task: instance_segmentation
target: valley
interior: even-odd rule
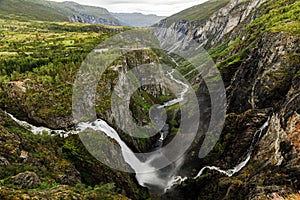
[[[154,17],[145,25],[146,18],[134,20],[132,27],[127,26],[121,15],[112,14],[105,9],[68,2],[60,3],[56,2],[25,0],[0,1],[0,199],[179,199],[258,199],[300,199],[300,105],[300,2],[293,0],[211,0],[163,19]]]

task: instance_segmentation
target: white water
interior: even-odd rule
[[[184,88],[182,92],[180,93],[180,97],[176,99],[169,101],[160,106],[157,107],[159,108],[163,108],[171,106],[176,104],[184,100],[184,96],[189,89],[189,85],[184,83],[184,82],[181,81],[174,78],[173,73],[175,72],[174,68],[171,72],[167,72],[167,74],[172,80],[178,84],[182,85]]]
[[[254,146],[257,141],[255,141],[261,139],[262,133],[269,125],[269,118],[260,128],[260,129],[256,131],[252,140],[252,142],[248,151],[247,155],[244,160],[232,169],[227,170],[223,170],[218,167],[214,166],[206,166],[202,168],[199,172],[194,178],[195,179],[202,175],[204,170],[206,169],[215,170],[226,175],[230,177],[237,173],[246,166],[251,158],[253,151]]]
[[[120,137],[116,131],[103,120],[99,119],[93,122],[82,122],[77,125],[77,131],[66,132],[62,130],[52,130],[48,128],[44,127],[37,127],[30,124],[24,121],[19,120],[10,114],[6,113],[19,124],[29,130],[34,134],[41,134],[45,132],[49,134],[54,132],[58,134],[62,137],[66,137],[70,134],[77,134],[86,129],[91,129],[96,131],[100,131],[104,133],[109,137],[113,139],[120,145],[123,157],[126,163],[128,163],[135,172],[136,174],[136,178],[140,185],[146,187],[153,187],[159,188],[165,192],[169,189],[175,184],[183,181],[184,180],[177,176],[176,175],[178,169],[182,164],[185,158],[181,158],[171,165],[171,170],[166,173],[161,172],[155,168],[152,164],[155,160],[159,160],[162,155],[155,155],[149,158],[144,162],[140,161],[132,151]],[[165,103],[161,107],[167,107],[183,101],[185,93],[189,90],[189,86],[181,81],[174,78],[173,74],[175,70],[171,70],[173,71],[167,73],[171,80],[184,87],[178,98]],[[166,137],[167,133],[161,131],[159,139],[161,143]]]
[[[161,188],[165,191],[173,186],[173,184],[175,177],[170,175],[167,180],[165,177],[161,177],[157,170],[150,163],[156,158],[150,158],[145,162],[141,162],[135,155],[132,151],[121,139],[116,131],[103,120],[99,119],[93,122],[88,122],[82,123],[84,122],[78,124],[77,130],[81,131],[71,131],[67,132],[63,130],[54,130],[44,127],[37,127],[28,123],[28,122],[20,120],[16,118],[12,115],[6,112],[10,117],[20,125],[30,131],[34,134],[40,134],[47,133],[52,135],[52,133],[58,134],[60,136],[65,138],[72,134],[77,134],[84,130],[89,128],[97,131],[101,131],[109,137],[113,139],[120,145],[123,157],[126,162],[133,168],[136,173],[136,178],[140,185],[146,187],[149,185],[153,185],[159,188]],[[164,133],[161,133],[160,141],[165,139]]]
[[[78,130],[82,131],[89,128],[96,131],[100,131],[104,132],[107,136],[115,140],[120,145],[123,157],[126,162],[133,168],[136,173],[136,178],[140,185],[146,187],[150,185],[160,188],[165,192],[170,189],[175,185],[177,185],[188,179],[187,177],[176,176],[177,170],[180,167],[184,160],[184,158],[180,159],[174,164],[173,171],[167,175],[161,175],[159,171],[154,168],[151,164],[154,160],[159,158],[160,156],[148,158],[145,162],[141,162],[135,155],[132,151],[121,139],[116,131],[104,121],[98,118],[95,122],[86,122],[78,124]],[[244,160],[232,169],[227,170],[223,170],[218,167],[214,166],[206,166],[202,168],[199,172],[193,179],[196,179],[203,174],[204,170],[208,169],[211,170],[215,170],[230,177],[245,167],[251,158],[253,148],[257,140],[262,136],[262,132],[268,127],[269,123],[269,118],[256,132],[254,136],[249,150]],[[12,119],[22,126],[26,128],[35,134],[40,134],[46,132],[50,133],[54,132],[58,134],[62,137],[66,137],[70,134],[75,134],[80,132],[78,131],[74,131],[66,132],[62,130],[52,130],[48,128],[42,127],[37,127],[32,125],[27,122],[16,119],[13,115],[7,113]],[[160,141],[165,139],[164,133],[161,133]]]
[[[161,159],[163,155],[160,154],[151,156],[144,162],[140,161],[128,146],[122,140],[114,129],[108,125],[105,121],[99,119],[93,122],[83,122],[78,124],[78,130],[92,129],[92,130],[104,132],[107,136],[113,139],[120,145],[123,157],[126,163],[135,171],[137,180],[141,186],[152,188],[153,186],[165,192],[169,189],[175,184],[183,181],[180,177],[176,176],[178,168],[183,164],[184,158],[179,159],[168,168],[168,173],[163,172],[155,168],[152,163]],[[176,70],[171,70],[173,71],[167,73],[171,80],[184,87],[178,98],[167,102],[157,108],[162,108],[174,105],[184,100],[184,96],[189,89],[189,85],[184,83],[181,81],[174,78],[173,74]],[[165,139],[167,134],[161,131],[159,140],[161,142]]]
[[[206,169],[213,170],[217,171],[230,177],[237,173],[241,170],[247,165],[251,158],[253,150],[254,144],[255,146],[256,140],[260,139],[262,135],[262,132],[269,126],[269,122],[270,118],[260,127],[260,129],[256,131],[252,140],[252,142],[248,151],[247,155],[244,160],[232,169],[224,170],[220,169],[219,167],[213,166],[207,166],[203,167],[193,179],[196,179],[201,176]],[[179,184],[188,179],[188,177],[184,177],[178,176],[173,179],[173,185]]]
[[[58,134],[61,137],[66,137],[70,134],[75,134],[78,132],[74,131],[71,131],[67,132],[63,130],[54,130],[44,127],[39,127],[32,125],[25,121],[20,120],[16,118],[12,115],[10,113],[4,112],[7,114],[15,121],[21,126],[32,132],[32,133],[36,135],[46,133],[50,134],[54,133],[56,133],[52,135]]]
[[[128,163],[136,173],[136,178],[140,185],[145,187],[154,186],[161,189],[165,192],[170,189],[175,185],[179,184],[189,178],[187,177],[176,176],[178,170],[181,166],[184,161],[184,158],[182,158],[173,163],[169,170],[167,174],[162,172],[154,167],[151,163],[156,160],[160,159],[161,155],[153,156],[149,158],[144,162],[140,161],[132,151],[120,137],[116,131],[103,120],[99,119],[93,122],[84,122],[80,123],[77,127],[79,131],[74,131],[66,132],[62,130],[53,130],[43,127],[37,127],[30,124],[24,121],[18,120],[13,116],[9,114],[12,119],[29,130],[35,134],[40,134],[46,132],[50,133],[54,132],[58,134],[62,137],[66,137],[70,134],[77,134],[81,131],[88,129],[92,129],[96,131],[100,131],[104,132],[107,136],[113,139],[120,145],[123,157],[126,163]],[[194,178],[195,179],[202,175],[203,171],[206,169],[215,170],[228,176],[231,176],[240,171],[250,160],[255,142],[256,137],[260,138],[263,130],[268,126],[268,120],[256,133],[253,139],[252,143],[245,159],[239,164],[232,169],[227,170],[223,170],[218,167],[214,166],[204,166]],[[173,76],[175,69],[170,72],[166,72],[169,78],[184,88],[177,99],[172,100],[163,104],[158,108],[164,108],[178,103],[184,100],[184,96],[189,89],[189,85],[177,79]],[[163,131],[160,136],[159,140],[162,141],[166,138],[166,134]],[[172,58],[170,57],[177,66],[178,66],[177,62]]]

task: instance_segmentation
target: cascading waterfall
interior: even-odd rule
[[[177,170],[181,165],[184,161],[184,158],[179,159],[175,164],[174,162],[173,171],[166,176],[162,176],[151,164],[155,158],[150,158],[145,162],[141,162],[127,145],[124,141],[122,141],[117,132],[103,120],[98,119],[93,122],[83,122],[78,125],[78,130],[84,130],[89,128],[96,131],[100,131],[104,132],[107,136],[115,140],[120,146],[122,151],[122,155],[125,161],[133,168],[136,173],[136,178],[140,185],[146,187],[150,185],[155,186],[161,189],[165,192],[170,189],[175,185],[177,185],[188,179],[188,177],[175,176]],[[193,179],[197,179],[198,177],[202,175],[205,169],[215,170],[230,177],[232,176],[246,166],[250,159],[253,152],[253,148],[256,143],[262,136],[262,132],[268,127],[269,123],[269,118],[255,133],[251,144],[247,154],[244,160],[232,169],[227,170],[223,170],[218,167],[214,166],[206,166],[202,168],[199,172]],[[70,134],[76,134],[80,132],[76,131],[72,131],[66,132],[62,130],[52,130],[48,128],[42,127],[37,127],[28,123],[24,121],[19,120],[12,115],[7,113],[12,119],[22,126],[26,128],[35,134],[39,134],[45,132],[52,133],[54,132],[58,134],[62,137],[66,137]],[[161,136],[160,140],[163,140],[165,137]],[[146,171],[149,171],[149,173],[141,173]],[[168,73],[171,75],[173,73]]]
[[[124,161],[129,164],[136,174],[136,178],[140,185],[146,187],[150,188],[156,187],[165,192],[173,187],[188,179],[188,177],[177,176],[178,171],[184,161],[184,156],[168,167],[167,172],[156,168],[152,165],[153,161],[160,159],[160,155],[150,157],[144,162],[140,161],[132,151],[120,137],[116,131],[103,120],[98,119],[93,122],[82,122],[78,124],[77,131],[71,131],[67,132],[62,130],[52,130],[48,128],[34,126],[24,121],[19,120],[10,114],[7,114],[15,121],[35,134],[39,134],[45,132],[58,134],[62,137],[66,137],[71,134],[77,134],[81,131],[88,129],[91,129],[95,131],[100,131],[104,133],[109,137],[115,140],[120,145]],[[268,125],[269,119],[255,134],[250,147],[246,155],[244,160],[232,169],[227,170],[223,170],[215,166],[206,166],[202,168],[196,176],[191,178],[195,179],[202,175],[205,169],[215,170],[228,176],[231,176],[240,171],[250,160],[254,146],[261,137],[263,131]],[[167,73],[171,80],[182,86],[183,89],[178,98],[167,102],[158,107],[163,108],[174,105],[184,100],[184,96],[189,89],[189,85],[175,78],[174,75],[175,69]],[[161,132],[159,140],[160,144],[159,149],[161,147],[163,142],[167,135],[165,132]],[[171,57],[170,57],[177,67],[178,63]]]
[[[16,122],[21,126],[32,132],[34,135],[46,133],[51,134],[57,134],[61,137],[65,138],[69,136],[71,134],[75,134],[78,132],[74,131],[69,131],[67,132],[63,130],[54,130],[44,127],[38,127],[28,123],[28,122],[20,120],[14,117],[12,114],[5,112],[7,114]]]
[[[214,166],[207,166],[203,167],[193,179],[197,179],[199,177],[203,174],[204,170],[208,169],[211,170],[215,170],[230,177],[237,173],[246,166],[249,161],[250,161],[253,151],[254,146],[262,136],[262,132],[269,126],[269,122],[270,118],[260,127],[260,129],[256,131],[253,138],[249,149],[245,157],[242,162],[241,162],[236,166],[233,169],[223,170],[218,167]],[[189,178],[187,177],[176,176],[173,180],[173,184],[169,184],[172,185],[176,185],[181,183],[187,180]]]
[[[269,122],[270,118],[260,127],[260,129],[256,131],[253,138],[249,149],[247,154],[246,155],[244,160],[232,169],[227,170],[223,170],[218,167],[214,166],[206,166],[202,168],[199,172],[194,178],[195,179],[202,175],[204,170],[206,169],[215,170],[226,175],[230,177],[241,170],[241,169],[245,167],[251,158],[253,151],[255,145],[262,136],[262,132],[269,126]]]
[[[161,155],[153,156],[149,158],[144,162],[141,162],[132,151],[120,137],[116,131],[103,120],[99,119],[92,122],[82,122],[77,125],[77,131],[71,131],[67,132],[62,130],[52,130],[48,128],[42,127],[37,127],[26,122],[16,119],[12,114],[6,113],[19,124],[29,130],[35,134],[40,134],[46,132],[50,134],[53,133],[59,134],[62,137],[66,137],[70,134],[77,134],[82,131],[87,129],[91,129],[95,131],[100,131],[104,133],[109,137],[113,139],[120,145],[123,157],[126,163],[128,163],[136,173],[136,178],[140,185],[142,186],[151,188],[152,187],[158,188],[164,192],[171,188],[175,183],[179,181],[178,176],[176,176],[177,171],[180,167],[184,161],[184,158],[179,159],[168,168],[171,171],[165,172],[161,172],[152,165],[154,161],[159,159]],[[167,73],[171,80],[184,87],[184,90],[180,93],[179,98],[172,100],[161,105],[161,107],[166,107],[171,106],[183,101],[185,93],[189,90],[189,86],[183,82],[174,78],[173,74],[175,70],[171,70],[173,71]],[[161,144],[166,137],[166,133],[162,132],[159,139]]]

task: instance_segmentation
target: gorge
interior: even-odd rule
[[[300,188],[300,64],[300,2],[295,0],[210,0],[162,20],[149,29],[98,25],[67,22],[64,16],[41,4],[36,8],[47,11],[48,18],[43,15],[37,20],[34,9],[22,16],[23,11],[11,11],[11,7],[3,6],[0,10],[0,131],[0,199],[179,199],[191,200],[200,199],[298,199]],[[30,0],[23,0],[24,4],[36,5]],[[118,23],[110,18],[110,25]],[[70,2],[64,4],[75,6],[79,6]],[[5,1],[2,5],[10,5]]]

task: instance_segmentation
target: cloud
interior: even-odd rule
[[[178,0],[169,0],[165,1],[159,0],[99,0],[72,0],[80,4],[89,5],[103,7],[107,9],[111,12],[125,12],[129,13],[136,12],[140,12],[144,14],[155,14],[163,16],[168,16],[176,13],[180,11],[198,4],[200,4],[208,0],[184,0],[186,1]],[[65,0],[53,0],[55,1],[59,1],[61,2]]]

